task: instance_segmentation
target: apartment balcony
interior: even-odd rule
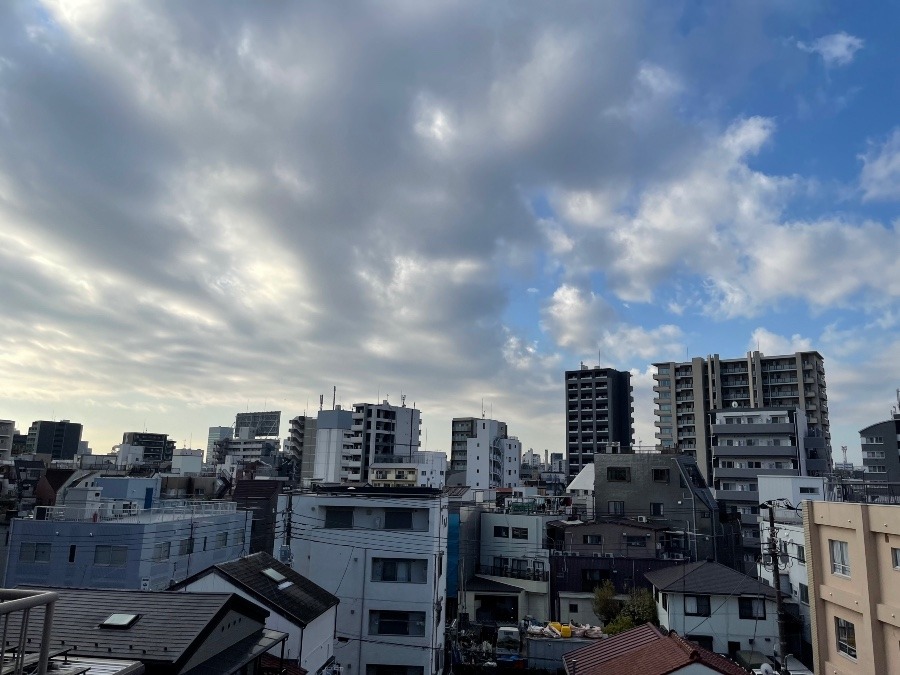
[[[549,582],[549,571],[541,570],[536,570],[527,568],[523,569],[516,569],[506,566],[478,565],[476,572],[478,574],[530,581]]]
[[[752,459],[757,459],[761,456],[768,458],[789,457],[795,457],[799,454],[797,446],[759,446],[755,445],[749,446],[727,446],[715,445],[713,448],[713,454],[717,457],[744,457]]]
[[[757,478],[757,476],[770,475],[797,475],[798,471],[796,468],[784,469],[772,469],[768,468],[758,469],[713,467],[713,479],[741,479],[745,480]]]
[[[714,496],[717,501],[744,502],[754,505],[759,505],[759,492],[747,490],[746,491],[738,490],[714,490]]]
[[[713,424],[711,427],[711,433],[715,436],[732,437],[762,434],[769,435],[780,435],[778,436],[790,435],[796,432],[795,425],[790,423],[755,423],[751,424]]]

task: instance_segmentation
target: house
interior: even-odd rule
[[[8,562],[5,573],[6,587],[24,584],[125,589],[160,590],[214,564],[239,557],[249,537],[251,512],[238,510],[234,502],[167,500],[153,501],[154,483],[141,479],[86,476],[77,486],[68,487],[63,505],[35,507],[34,518],[14,518],[10,524]],[[132,494],[130,499],[105,499],[107,489],[118,495]]]
[[[338,598],[266,553],[261,552],[229,562],[217,564],[179,583],[171,589],[189,592],[220,592],[233,593],[262,606],[270,612],[266,622],[266,627],[289,634],[283,646],[285,659],[296,662],[308,673],[320,673],[334,661],[333,646],[337,614]]]
[[[660,623],[663,628],[675,631],[706,649],[736,657],[739,652],[755,652],[769,658],[776,654],[778,642],[777,616],[774,589],[750,577],[718,563],[707,561],[674,566],[644,574],[652,585]]]
[[[279,495],[278,512],[284,514],[286,526],[278,529],[275,545],[281,559],[289,558],[297,572],[338,597],[335,662],[345,672],[372,675],[383,675],[403,670],[409,675],[433,675],[442,671],[444,650],[448,501],[441,490],[429,488],[378,488],[365,486],[339,485]]]
[[[49,649],[51,653],[66,649],[71,657],[123,659],[142,662],[147,675],[226,675],[259,671],[257,666],[263,655],[286,640],[288,634],[264,628],[268,611],[238,595],[225,593],[187,593],[58,588],[46,588],[59,596],[54,605]],[[26,644],[42,644],[43,621],[36,619],[27,623]],[[18,640],[23,617],[11,615],[7,637],[10,644]]]
[[[649,623],[567,653],[562,657],[566,675],[748,675],[748,671],[726,658],[697,645],[673,633],[667,633]]]

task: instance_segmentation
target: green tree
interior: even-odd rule
[[[604,625],[603,630],[604,633],[611,636],[631,629],[635,627],[635,623],[629,615],[623,612],[615,618],[615,619]]]
[[[595,587],[592,602],[592,607],[593,611],[598,618],[605,623],[613,619],[621,611],[621,602],[615,598],[616,592],[613,583],[607,579],[599,586]]]
[[[651,623],[658,626],[659,622],[656,602],[651,591],[645,588],[633,590],[622,608],[622,615],[627,615],[636,626]]]

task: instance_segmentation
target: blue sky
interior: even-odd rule
[[[560,450],[564,442],[562,372],[583,360],[633,371],[637,438],[652,440],[651,362],[671,358],[817,349],[825,356],[834,444],[859,457],[858,429],[888,416],[900,379],[900,243],[896,225],[900,178],[898,8],[887,4],[743,2],[492,3],[436,2],[247,4],[50,0],[0,5],[0,229],[0,296],[6,300],[1,354],[0,415],[26,426],[36,418],[81,420],[96,453],[105,451],[127,431],[149,428],[197,447],[211,425],[229,424],[239,410],[278,406],[290,418],[336,386],[343,404],[405,394],[422,409],[431,449],[447,449],[451,417],[478,414],[483,398],[528,448]]]

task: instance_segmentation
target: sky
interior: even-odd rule
[[[293,415],[316,412],[320,393],[344,405],[387,398],[421,408],[427,450],[448,450],[451,417],[486,415],[506,421],[525,449],[564,449],[564,372],[582,362],[633,372],[636,441],[653,444],[652,362],[718,353],[723,358],[816,349],[824,355],[834,448],[859,461],[859,429],[889,417],[900,381],[900,242],[897,205],[900,198],[900,43],[895,39],[900,7],[882,2],[501,2],[431,1],[247,3],[209,1],[99,2],[88,0],[17,1],[0,4],[0,414],[25,430],[36,419],[78,420],[95,453],[107,452],[125,431],[160,431],[191,447],[205,447],[207,427],[232,424],[236,411],[282,409],[283,431]]]

